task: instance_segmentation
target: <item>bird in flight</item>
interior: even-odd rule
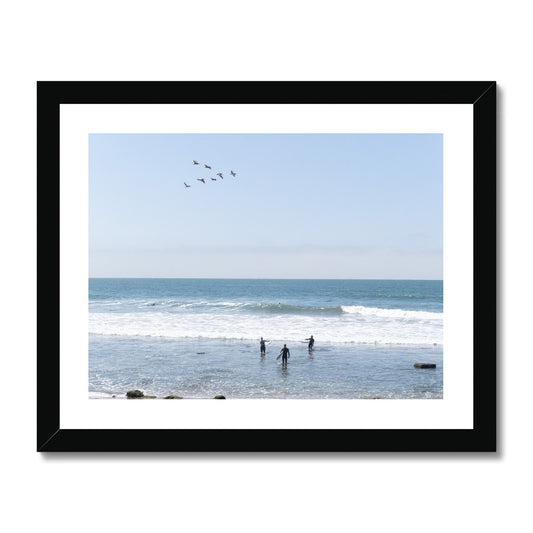
[[[217,173],[217,177],[218,175],[222,180],[223,178],[223,174],[221,173]]]
[[[195,160],[193,160],[193,165],[198,165],[199,163]]]
[[[212,168],[206,164],[204,164],[204,167],[210,169]]]
[[[218,179],[214,178],[211,177],[210,179],[213,181],[216,181]]]
[[[205,184],[205,180],[203,178],[200,178],[196,180],[199,181]]]
[[[185,181],[184,184],[187,189],[188,187],[189,189],[190,185],[188,185]]]
[[[234,176],[235,178],[236,174],[232,169],[231,172],[230,172],[232,176]]]

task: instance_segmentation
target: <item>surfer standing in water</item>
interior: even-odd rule
[[[288,359],[290,356],[290,352],[285,343],[284,346],[281,351],[279,355],[282,356],[282,364],[285,365],[287,364]]]
[[[261,355],[265,355],[266,351],[266,343],[262,336],[261,338],[260,343],[260,351]]]
[[[314,339],[312,334],[310,337],[310,338],[304,339],[310,342],[308,342],[308,351],[312,351],[313,349],[314,343]]]

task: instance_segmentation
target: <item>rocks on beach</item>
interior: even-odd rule
[[[126,397],[129,399],[137,399],[141,398],[148,399],[153,399],[157,397],[155,396],[145,395],[142,391],[138,390],[131,390],[126,393]]]
[[[126,397],[129,398],[140,398],[144,397],[144,393],[142,391],[138,390],[131,390],[126,393]]]
[[[133,390],[127,391],[126,396],[129,399],[153,399],[158,397],[145,395],[143,391],[135,389]],[[184,399],[183,397],[175,395],[169,395],[162,398],[164,399]],[[217,395],[212,399],[226,399],[226,397],[222,395]],[[112,396],[115,397],[115,395]]]

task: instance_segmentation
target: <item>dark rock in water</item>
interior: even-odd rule
[[[225,396],[221,395],[217,395],[213,398],[216,399],[226,399]]]
[[[164,399],[182,399],[184,398],[180,396],[170,395],[163,398]]]
[[[154,399],[157,397],[155,396],[145,395],[142,391],[138,390],[131,390],[126,393],[126,397],[129,398],[136,399],[140,398],[147,399]]]
[[[430,363],[415,363],[414,366],[415,368],[428,369],[432,369],[436,368],[436,364]]]
[[[131,390],[126,393],[126,397],[129,398],[142,398],[144,397],[144,393],[142,391],[138,390]]]

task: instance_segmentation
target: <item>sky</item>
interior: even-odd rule
[[[356,279],[442,279],[443,217],[443,173],[442,134],[317,134],[89,134],[89,276],[95,277],[276,278]],[[223,179],[215,175],[222,171]]]

